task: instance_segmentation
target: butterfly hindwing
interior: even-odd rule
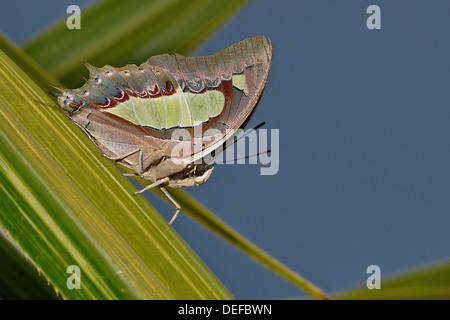
[[[68,90],[62,89],[63,93],[58,99],[62,108],[67,111],[68,116],[84,130],[108,158],[118,161],[141,175],[156,166],[167,167],[168,163],[163,166],[162,162],[171,157],[189,159],[185,164],[199,159],[221,146],[238,129],[245,125],[256,108],[265,86],[272,61],[272,44],[261,36],[244,39],[223,50],[211,55],[202,57],[187,57],[176,54],[165,54],[151,57],[139,66],[133,65],[117,68],[107,65],[101,68],[96,68],[87,64],[90,74],[88,81],[80,89]],[[172,174],[180,168],[169,168],[160,174]]]

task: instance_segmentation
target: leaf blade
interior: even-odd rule
[[[352,289],[346,291],[336,295],[337,299],[366,299],[375,300],[379,299],[388,300],[422,300],[426,299],[439,300],[443,299],[448,300],[450,297],[450,262],[447,258],[446,260],[438,261],[400,271],[392,274],[381,277],[381,288],[369,290],[365,285]]]

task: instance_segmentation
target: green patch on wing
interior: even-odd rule
[[[201,94],[186,93],[187,97],[188,104],[192,119],[194,125],[208,121],[211,118],[218,116],[222,111],[224,107],[225,103],[225,98],[222,92],[213,90],[214,91],[207,91]]]
[[[156,98],[144,99],[132,97],[127,101],[105,111],[111,113],[135,124],[141,126],[151,127],[159,130],[177,127],[185,128],[193,126],[207,121],[211,118],[218,116],[222,111],[225,105],[225,96],[219,91],[212,90],[199,94],[188,93],[180,94],[177,93],[170,96],[164,96]]]
[[[232,78],[232,82],[233,86],[242,91],[247,95],[248,93],[248,91],[246,83],[245,75],[241,74],[237,75],[233,75]]]

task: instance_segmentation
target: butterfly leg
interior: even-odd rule
[[[180,206],[165,188],[161,186],[160,188],[171,202],[173,203],[176,208],[176,212],[175,213],[169,222],[169,225],[172,224],[178,215],[178,212],[179,214],[181,208]]]
[[[180,205],[175,200],[170,194],[162,185],[169,181],[168,177],[165,178],[157,181],[134,193],[136,195],[141,193],[154,187],[159,186],[161,190],[174,205],[176,207],[176,211],[174,215],[169,222],[171,225],[176,218],[181,209]]]
[[[128,157],[138,152],[139,152],[139,162],[140,172],[143,172],[143,153],[141,149],[137,149],[123,155],[116,157],[114,157],[104,156],[111,160],[115,161],[119,161],[123,160]],[[139,175],[138,173],[123,173],[124,176],[134,176]]]
[[[126,173],[126,172],[122,174],[125,176],[136,176],[139,174],[135,173]]]
[[[119,161],[123,160],[128,157],[138,152],[140,153],[140,163],[142,160],[142,151],[141,149],[138,149],[134,150],[125,154],[116,157],[104,156],[107,158],[114,161]]]
[[[145,191],[157,186],[160,186],[168,182],[169,180],[169,178],[168,177],[158,180],[157,181],[134,193],[136,195],[145,192]]]

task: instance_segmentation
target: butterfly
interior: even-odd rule
[[[62,93],[49,93],[56,96],[59,105],[68,117],[87,134],[107,158],[117,162],[132,170],[140,178],[150,180],[152,183],[136,193],[141,193],[153,187],[159,187],[177,208],[169,224],[175,220],[181,208],[163,186],[180,187],[204,184],[208,180],[214,168],[206,159],[221,151],[237,130],[245,127],[255,111],[263,93],[271,66],[273,51],[271,41],[262,36],[247,38],[211,55],[199,57],[188,57],[177,54],[164,54],[151,57],[139,66],[132,64],[117,68],[107,65],[99,69],[85,62],[90,74],[83,86],[77,89],[56,88]]]

